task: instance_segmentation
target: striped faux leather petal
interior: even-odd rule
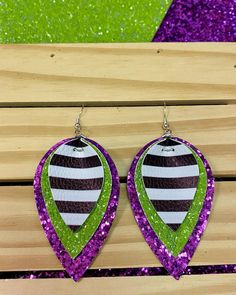
[[[94,208],[99,197],[102,189],[104,177],[104,172],[101,161],[93,148],[83,141],[82,137],[79,137],[59,147],[51,158],[48,171],[49,180],[53,198],[62,218],[67,226],[73,231],[78,230],[84,223]],[[91,202],[91,196],[93,196],[93,200]]]
[[[151,202],[161,219],[173,230],[177,230],[184,220],[190,208],[197,188],[199,176],[199,169],[195,158],[190,149],[184,144],[170,138],[166,138],[152,146],[147,152],[142,165],[142,172],[143,182],[148,196]]]

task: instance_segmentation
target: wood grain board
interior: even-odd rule
[[[135,277],[113,278],[85,278],[78,283],[74,283],[72,280],[66,279],[50,279],[28,280],[16,280],[0,281],[0,290],[1,294],[8,295],[16,294],[15,292],[17,289],[17,295],[41,295],[43,290],[44,294],[71,295],[83,294],[81,295],[91,294],[96,289],[96,295],[110,294],[115,295],[128,295],[132,294],[139,295],[151,295],[162,294],[167,295],[176,294],[187,295],[191,292],[192,295],[204,295],[208,294],[221,295],[234,295],[236,287],[236,276],[231,274],[225,275],[206,275],[202,276],[196,275],[183,277],[180,281],[176,282],[172,277]]]
[[[77,105],[83,103],[87,105],[102,105],[163,104],[164,99],[170,101],[174,104],[178,103],[217,103],[236,102],[235,94],[236,90],[236,67],[235,69],[236,44],[232,43],[218,44],[213,43],[193,44],[153,44],[104,44],[56,45],[48,46],[42,45],[0,46],[0,62],[1,66],[0,73],[0,104],[5,105]]]
[[[63,269],[50,247],[40,224],[33,195],[32,182],[37,163],[44,154],[53,144],[62,139],[73,136],[73,126],[82,105],[86,106],[82,116],[82,129],[84,134],[98,142],[106,148],[116,163],[122,180],[120,200],[117,216],[105,245],[93,264],[92,268],[116,268],[127,267],[160,266],[159,262],[148,247],[134,219],[127,196],[125,178],[133,157],[144,144],[162,134],[163,101],[167,102],[170,123],[174,134],[189,141],[201,150],[209,161],[217,180],[215,197],[210,222],[190,265],[236,264],[236,73],[236,43],[193,43],[165,44],[108,44],[4,45],[0,46],[0,219],[0,271],[57,270]],[[151,277],[85,278],[77,284],[67,279],[13,280],[0,280],[0,295],[14,294],[41,294],[43,288],[45,294],[92,294],[92,290],[96,290],[96,294],[178,294],[236,294],[236,274],[220,275],[195,275],[185,276],[178,282],[170,277],[162,276]]]
[[[33,198],[33,191],[32,187],[17,186],[13,187],[6,187],[2,186],[0,189],[1,200],[0,198],[0,270],[15,270],[62,269],[60,263],[53,253],[41,227],[37,214],[37,210]],[[236,245],[236,216],[235,212],[236,204],[236,198],[234,197],[236,189],[236,183],[232,182],[218,182],[216,186],[216,191],[213,209],[208,227],[196,252],[189,265],[201,265],[224,264],[236,263],[236,257],[235,253]],[[155,266],[161,266],[145,241],[134,219],[128,199],[126,191],[126,185],[122,184],[121,189],[120,200],[117,216],[112,227],[111,232],[102,250],[93,264],[91,268],[109,268]]]
[[[7,181],[18,180],[16,181],[32,180],[37,164],[46,151],[55,143],[63,139],[74,135],[73,125],[80,111],[80,108],[1,108],[0,113],[0,159],[1,164],[0,179]],[[121,177],[127,176],[128,170],[133,158],[141,147],[149,141],[162,135],[162,107],[90,107],[85,110],[81,120],[83,133],[103,145],[111,155],[117,166]],[[236,132],[236,105],[213,105],[209,106],[174,106],[169,108],[169,118],[174,134],[191,142],[203,152],[211,164],[215,176],[236,176],[236,165],[232,165],[232,161],[236,163],[236,136],[232,136],[232,132]]]

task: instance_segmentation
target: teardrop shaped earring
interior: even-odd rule
[[[145,239],[156,256],[165,268],[174,278],[179,279],[186,269],[197,247],[201,237],[206,227],[211,208],[212,201],[214,193],[214,180],[211,169],[207,161],[199,150],[187,141],[172,135],[167,118],[167,109],[164,104],[164,119],[163,123],[164,135],[146,144],[138,153],[133,161],[128,174],[127,187],[131,204],[136,220]]]
[[[62,140],[48,150],[41,160],[37,168],[34,180],[34,192],[39,215],[42,226],[51,245],[56,255],[67,272],[75,281],[79,280],[97,255],[107,236],[115,216],[118,203],[119,191],[119,178],[116,167],[111,158],[102,146],[81,134],[81,117],[83,110],[83,106],[78,119],[75,125],[75,137]]]

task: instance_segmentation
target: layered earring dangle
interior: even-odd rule
[[[127,187],[132,208],[138,225],[146,241],[156,256],[165,268],[174,278],[179,279],[186,269],[197,247],[201,237],[206,227],[211,208],[212,201],[214,193],[214,180],[211,169],[207,161],[203,155],[195,146],[183,139],[173,136],[167,119],[167,108],[165,104],[164,109],[164,119],[163,124],[164,134],[160,137],[146,144],[138,153],[133,161],[128,174]]]
[[[42,158],[37,168],[34,180],[34,190],[36,202],[41,223],[44,230],[54,252],[67,272],[75,281],[79,280],[97,255],[107,236],[115,216],[118,203],[119,191],[119,179],[116,167],[111,158],[103,147],[96,142],[82,135],[81,130],[81,116],[83,112],[83,106],[75,126],[75,137],[62,140],[50,148]]]

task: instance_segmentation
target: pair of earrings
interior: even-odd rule
[[[97,255],[107,236],[115,217],[119,195],[119,178],[117,170],[111,158],[102,146],[81,134],[80,118],[82,113],[83,107],[75,127],[76,136],[56,143],[42,158],[37,168],[34,180],[34,189],[36,202],[42,226],[51,245],[56,255],[67,272],[75,281],[79,280]],[[164,106],[163,136],[153,140],[142,148],[135,157],[128,173],[127,186],[131,205],[138,225],[146,241],[156,256],[171,275],[177,279],[184,273],[195,251],[206,226],[210,212],[214,191],[214,180],[210,166],[200,151],[187,141],[173,136],[168,123],[166,106]]]

